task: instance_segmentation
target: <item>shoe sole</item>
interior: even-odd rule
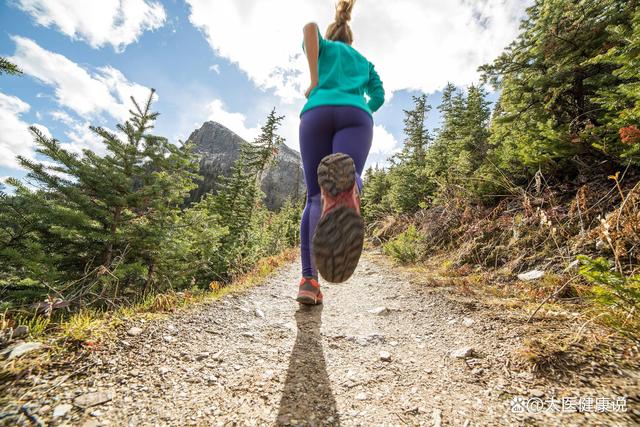
[[[362,218],[354,209],[343,206],[339,206],[323,217],[318,223],[313,239],[313,253],[317,269],[324,279],[330,282],[337,283],[346,281],[353,273],[358,264],[362,251],[364,240],[364,222]],[[322,190],[334,197],[342,192],[351,190],[355,182],[355,166],[350,156],[342,153],[338,153],[327,156],[323,159],[318,167],[318,182]]]
[[[322,301],[312,297],[302,296],[297,296],[296,301],[302,304],[307,305],[317,305],[322,304]]]

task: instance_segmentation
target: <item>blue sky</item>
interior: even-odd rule
[[[85,147],[100,151],[100,142],[87,131],[89,123],[115,129],[115,124],[126,117],[129,95],[143,97],[152,86],[159,95],[154,107],[161,113],[155,132],[174,141],[183,140],[206,120],[217,120],[247,139],[251,139],[272,107],[286,117],[281,132],[290,147],[297,149],[298,113],[304,102],[302,94],[309,83],[300,46],[301,27],[308,21],[316,21],[323,29],[332,19],[333,0],[102,0],[98,3],[81,0],[10,0],[0,4],[0,56],[8,57],[26,72],[20,77],[0,76],[0,177],[24,175],[12,158],[19,154],[33,158],[33,142],[25,127],[35,124],[77,152]],[[352,25],[356,38],[354,46],[376,65],[387,90],[388,101],[375,116],[374,147],[368,164],[381,163],[402,145],[403,109],[411,108],[411,96],[426,92],[434,108],[427,122],[431,128],[438,126],[437,107],[441,89],[448,80],[463,88],[478,81],[477,67],[495,57],[517,33],[518,23],[529,1],[517,0],[440,1],[430,0],[407,0],[392,2],[359,0],[356,5]]]

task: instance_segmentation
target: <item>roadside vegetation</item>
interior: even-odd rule
[[[24,180],[8,179],[0,191],[0,345],[32,340],[46,343],[49,348],[76,349],[94,345],[123,321],[137,315],[168,312],[196,302],[207,301],[260,279],[290,256],[291,249],[298,244],[301,207],[288,202],[276,213],[266,209],[260,187],[260,178],[284,141],[276,132],[282,118],[270,111],[256,140],[243,146],[230,176],[220,178],[220,190],[192,204],[187,202],[190,191],[198,185],[198,158],[192,154],[190,141],[178,146],[151,132],[158,113],[152,111],[153,91],[144,103],[134,102],[131,118],[113,131],[100,127],[90,128],[104,143],[104,155],[86,149],[80,154],[69,151],[64,144],[32,127],[31,131],[37,144],[37,160],[19,157],[20,165],[29,172]],[[19,364],[9,363],[4,380],[21,371]]]
[[[440,105],[441,127],[431,134],[424,122],[431,109],[425,96],[415,96],[413,108],[405,112],[405,143],[388,168],[367,170],[362,204],[372,241],[399,262],[429,274],[436,270],[442,279],[459,284],[465,293],[492,292],[508,300],[517,296],[519,309],[524,309],[531,323],[553,311],[571,310],[579,304],[585,329],[602,324],[636,341],[640,330],[640,121],[640,9],[635,1],[616,0],[569,2],[557,0],[538,0],[529,10],[520,35],[494,62],[480,68],[483,85],[490,85],[501,91],[497,103],[491,107],[482,85],[461,89],[447,85]]]

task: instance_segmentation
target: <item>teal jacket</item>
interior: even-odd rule
[[[318,73],[319,79],[318,86],[312,90],[300,114],[314,107],[329,105],[343,105],[359,107],[371,115],[381,107],[384,102],[384,89],[381,81],[373,65],[361,54],[351,46],[342,42],[323,39],[318,30],[319,44]],[[365,94],[370,98],[367,102],[365,98]]]

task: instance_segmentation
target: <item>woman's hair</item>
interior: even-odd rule
[[[355,0],[339,0],[336,9],[335,19],[333,23],[331,23],[327,29],[325,36],[326,39],[336,41],[340,41],[351,45],[353,41],[353,34],[351,29],[348,24],[351,19],[351,15]]]

